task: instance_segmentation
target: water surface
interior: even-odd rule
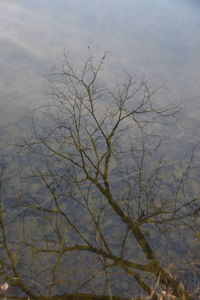
[[[8,154],[9,145],[14,143],[27,133],[26,129],[30,126],[29,111],[49,101],[49,85],[47,78],[53,66],[61,63],[65,53],[78,64],[91,54],[101,58],[107,50],[108,56],[105,65],[104,81],[109,85],[115,79],[122,80],[125,68],[130,74],[135,74],[147,78],[152,86],[164,86],[159,95],[161,104],[181,105],[179,121],[166,129],[165,135],[170,137],[171,144],[166,142],[164,152],[168,151],[175,160],[184,153],[189,153],[190,145],[198,143],[200,138],[199,103],[200,62],[199,58],[200,42],[200,1],[174,0],[129,0],[85,1],[77,0],[73,1],[53,0],[46,1],[2,0],[0,4],[0,64],[1,68],[0,81],[0,118],[2,157]],[[142,293],[141,285],[137,290],[130,276],[124,274],[117,265],[110,274],[101,273],[92,277],[101,268],[102,261],[92,255],[76,253],[69,257],[38,254],[37,249],[40,245],[40,233],[45,231],[46,250],[51,244],[51,235],[55,220],[51,221],[51,216],[45,218],[41,215],[32,211],[24,218],[22,223],[18,223],[16,214],[22,210],[16,208],[9,212],[12,221],[8,222],[6,232],[9,238],[9,247],[14,259],[9,261],[11,257],[7,248],[1,256],[6,260],[4,277],[12,286],[11,295],[29,296],[67,294],[80,292],[131,297]],[[143,229],[148,240],[150,234],[155,252],[159,241],[161,238],[161,254],[168,246],[165,256],[158,255],[162,265],[170,265],[170,257],[176,258],[178,267],[183,272],[180,261],[189,248],[192,254],[191,260],[196,262],[199,253],[194,254],[198,240],[198,232],[188,233],[184,249],[180,250],[180,245],[176,236],[166,233],[160,238],[157,231],[151,233],[152,228],[148,227]],[[35,182],[26,182],[16,177],[9,186],[9,192],[5,192],[7,202],[12,208],[12,199],[32,198],[26,189],[31,184],[28,189],[39,192],[46,202],[47,193]],[[110,242],[113,246],[114,252],[117,251],[116,232],[124,233],[124,228],[115,216],[111,215],[112,222],[105,223],[106,235],[111,235]],[[83,228],[88,226],[88,220],[74,204],[69,207],[75,221],[80,218]],[[20,165],[18,157],[11,169],[18,174],[26,166],[27,160]],[[196,273],[190,276],[191,286],[196,287],[198,280],[199,268]],[[130,237],[127,260],[132,254],[133,241]],[[28,236],[23,237],[24,227],[29,228]],[[69,243],[71,247],[75,241],[69,233]],[[32,246],[24,242],[29,236]],[[145,262],[143,257],[138,256],[141,264]],[[20,274],[20,278],[14,286],[15,278]],[[195,179],[192,186],[196,189],[197,184]],[[13,263],[17,271],[12,272]],[[16,243],[23,240],[23,246]],[[170,171],[174,164],[171,159]],[[8,244],[4,241],[2,249]],[[185,240],[184,234],[179,240]],[[60,219],[60,227],[64,226]],[[115,225],[116,233],[112,230]],[[10,155],[15,156],[14,151]],[[32,225],[35,231],[31,231]],[[33,258],[33,264],[29,263]]]

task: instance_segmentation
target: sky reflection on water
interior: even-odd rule
[[[64,50],[76,60],[82,59],[88,55],[88,45],[93,54],[98,57],[106,51],[110,53],[108,68],[110,72],[108,78],[119,73],[123,69],[127,69],[130,73],[153,77],[155,85],[165,84],[170,92],[169,98],[171,103],[178,103],[180,99],[188,117],[199,119],[199,90],[200,70],[199,66],[200,32],[200,11],[198,1],[178,1],[149,0],[121,1],[84,1],[79,0],[73,1],[44,1],[5,0],[0,3],[1,7],[0,14],[0,61],[1,71],[0,90],[1,94],[0,107],[0,126],[7,126],[11,122],[16,122],[28,107],[32,108],[45,102],[48,98],[45,94],[48,90],[47,80],[43,77],[49,73],[50,68],[62,58]],[[16,131],[10,128],[9,136],[19,135]],[[2,127],[2,132],[6,129]]]
[[[4,67],[1,77],[1,89],[4,95],[10,92],[9,88],[3,89],[8,77],[15,87],[13,92],[20,89],[20,96],[27,88],[30,96],[42,79],[42,74],[62,56],[64,49],[76,58],[85,56],[88,44],[95,55],[100,55],[106,50],[111,52],[113,64],[117,68],[127,68],[135,73],[139,72],[148,75],[159,75],[164,77],[167,83],[169,82],[179,95],[186,83],[190,91],[187,93],[194,97],[194,89],[200,75],[199,66],[200,26],[199,9],[189,1],[164,1],[158,0],[144,1],[122,1],[107,1],[46,1],[1,1],[1,33],[0,37],[1,49],[1,63]],[[29,96],[23,95],[23,103],[30,103]]]
[[[65,0],[38,0],[34,1],[16,0],[7,1],[3,0],[0,4],[0,65],[1,69],[0,82],[1,97],[0,102],[0,122],[1,136],[6,140],[13,140],[20,135],[25,128],[25,120],[26,111],[47,101],[48,84],[45,78],[53,65],[57,64],[62,57],[65,50],[74,59],[78,61],[87,56],[89,47],[91,52],[96,56],[102,56],[105,50],[109,52],[107,80],[112,75],[121,74],[122,69],[127,69],[131,74],[142,74],[150,78],[157,85],[164,84],[169,90],[168,101],[177,104],[180,98],[187,117],[181,124],[182,135],[181,139],[185,140],[185,135],[194,136],[197,142],[199,138],[199,91],[200,69],[199,51],[200,47],[200,6],[198,1],[176,0],[127,0],[123,1],[119,0],[86,1],[80,0],[69,1]]]

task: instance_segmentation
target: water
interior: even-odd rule
[[[154,77],[157,84],[165,84],[171,93],[171,101],[177,103],[180,99],[184,104],[184,108],[189,108],[189,116],[197,118],[199,92],[198,88],[199,80],[199,61],[198,57],[200,40],[199,35],[199,11],[198,2],[178,1],[147,1],[126,1],[122,4],[118,1],[101,2],[95,1],[84,5],[78,1],[71,3],[58,1],[50,3],[45,1],[28,1],[1,1],[1,95],[1,125],[8,125],[7,120],[18,120],[22,110],[39,104],[44,101],[47,86],[44,77],[49,71],[50,67],[58,62],[62,58],[64,50],[76,59],[86,56],[88,48],[97,56],[102,55],[105,50],[111,53],[109,61],[114,74],[118,73],[122,68],[126,68],[130,73],[143,74],[148,77]],[[195,108],[191,114],[191,106]],[[13,128],[9,134],[13,135]]]
[[[1,224],[2,238],[2,281],[7,280],[11,286],[10,295],[35,297],[77,293],[86,293],[130,297],[142,294],[145,290],[144,284],[138,284],[138,280],[144,280],[151,288],[156,286],[156,281],[165,281],[159,273],[144,272],[133,269],[122,262],[123,267],[112,257],[94,255],[95,251],[72,251],[76,244],[84,245],[83,240],[76,236],[61,216],[44,210],[53,209],[53,194],[37,171],[41,169],[45,176],[61,173],[63,177],[59,186],[59,200],[64,210],[69,212],[72,220],[91,242],[96,243],[98,232],[94,234],[95,219],[102,214],[102,230],[113,254],[121,258],[119,251],[120,241],[128,239],[123,259],[145,264],[155,255],[165,269],[173,273],[173,277],[188,284],[187,289],[195,291],[199,283],[198,250],[199,232],[196,226],[198,206],[188,208],[193,212],[193,219],[178,224],[181,230],[180,237],[167,226],[161,230],[148,223],[142,227],[145,238],[153,249],[153,253],[141,252],[136,232],[132,236],[121,219],[108,207],[106,202],[95,188],[91,191],[92,211],[94,216],[93,223],[81,205],[77,201],[63,202],[64,194],[69,193],[68,187],[63,182],[65,177],[69,180],[70,169],[67,164],[53,158],[46,170],[44,158],[37,158],[32,154],[26,158],[22,151],[17,150],[12,146],[29,134],[30,120],[30,112],[36,107],[46,104],[50,100],[48,76],[52,71],[52,67],[61,63],[65,52],[78,66],[91,54],[100,59],[107,50],[108,56],[104,64],[105,71],[103,77],[107,85],[123,80],[125,68],[130,74],[137,74],[140,78],[145,77],[151,87],[164,86],[158,93],[157,101],[161,105],[181,105],[177,121],[173,119],[168,122],[173,125],[164,128],[158,124],[153,130],[169,138],[163,145],[160,153],[152,158],[157,160],[162,157],[169,159],[163,171],[166,177],[162,192],[157,199],[162,202],[166,196],[172,195],[174,187],[190,159],[192,145],[199,143],[199,90],[200,70],[199,66],[200,32],[200,6],[198,1],[126,0],[122,2],[117,0],[101,1],[27,1],[19,0],[8,1],[2,0],[0,12],[0,64],[1,68],[0,81],[1,98],[0,102],[1,154],[2,160],[7,162],[5,177],[10,179],[3,185],[2,202],[5,228]],[[126,156],[127,163],[121,165],[121,159],[112,161],[112,178],[116,179],[119,169],[122,173],[117,183],[111,183],[115,197],[124,198],[122,191],[129,193],[125,178],[130,178],[130,183],[134,185],[137,179],[132,173],[124,174],[123,168],[136,168]],[[197,148],[191,168],[194,172],[189,182],[185,184],[186,192],[181,188],[180,200],[182,204],[198,194],[199,153]],[[147,177],[152,175],[153,161],[149,160],[146,163]],[[69,248],[69,253],[65,255],[56,249],[62,249],[63,245]],[[81,202],[85,196],[88,185],[81,187],[83,193]],[[129,207],[129,212],[135,216],[136,207]],[[128,133],[123,135],[123,146],[127,143]],[[35,178],[26,178],[32,168]],[[34,210],[43,202],[43,211]],[[98,246],[106,251],[102,245],[98,236]],[[126,203],[119,202],[122,208],[126,210]],[[80,200],[78,191],[72,196]],[[131,196],[139,195],[137,188]],[[170,199],[166,205],[174,205]],[[153,202],[153,208],[161,204]],[[48,120],[41,118],[43,125]],[[183,161],[182,165],[178,161],[181,156]],[[122,144],[116,144],[119,150]],[[173,285],[167,278],[169,286]],[[94,153],[89,152],[92,159]],[[151,196],[156,194],[156,188]],[[52,187],[57,184],[51,182]],[[174,182],[169,181],[174,177]],[[109,266],[114,262],[115,266]]]

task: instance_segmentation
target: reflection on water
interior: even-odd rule
[[[130,298],[135,295],[146,294],[152,299],[159,299],[162,293],[167,293],[176,299],[193,299],[198,291],[198,277],[199,267],[196,258],[199,230],[199,190],[196,179],[197,175],[195,165],[196,157],[195,148],[179,162],[175,160],[172,164],[160,156],[159,148],[161,140],[159,134],[163,119],[169,119],[176,112],[175,108],[167,106],[161,107],[160,102],[155,101],[154,91],[143,80],[129,77],[111,93],[106,84],[100,83],[100,72],[105,60],[105,54],[97,64],[91,56],[78,68],[66,59],[54,75],[52,91],[55,101],[36,110],[33,116],[33,132],[31,137],[21,145],[18,153],[22,156],[16,159],[22,171],[12,175],[14,163],[1,165],[1,198],[0,217],[2,257],[1,261],[2,275],[14,289],[14,293],[20,296],[26,295],[33,298],[66,294],[76,294],[81,299],[81,294],[116,295]],[[196,282],[184,281],[188,273],[194,276]]]
[[[10,288],[6,292],[7,298],[35,299],[130,299],[139,295],[147,295],[156,300],[163,292],[177,299],[198,299],[200,270],[199,265],[199,179],[198,146],[193,147],[199,140],[199,120],[198,105],[200,75],[199,71],[200,21],[198,3],[185,1],[123,1],[94,1],[86,4],[81,1],[17,1],[1,1],[0,37],[1,91],[0,109],[1,145],[0,183],[1,201],[0,210],[1,262],[1,284],[8,281]],[[45,77],[61,58],[60,77],[50,77],[57,85],[53,87],[51,98],[56,99],[56,105],[44,106],[35,112],[32,125],[27,110],[47,103],[49,87]],[[106,88],[114,83],[110,76],[118,77],[120,83],[124,81],[123,68],[127,68],[130,73],[151,77],[148,83],[140,77],[134,77],[133,81],[127,76],[125,85],[119,85],[115,92],[114,100]],[[101,76],[88,57],[91,53],[100,58],[106,49],[112,56],[104,63],[105,71]],[[182,97],[183,112],[177,116],[181,119],[177,123],[169,118],[176,110],[161,110],[179,104],[178,96]],[[17,142],[26,135],[31,136],[23,147],[12,149],[11,144]],[[154,97],[153,88],[167,82],[170,93],[163,89]],[[63,49],[70,54],[70,64],[63,58]],[[160,147],[160,135],[170,138]],[[96,79],[96,74],[105,86],[104,90]],[[81,70],[71,67],[75,65],[85,67]],[[173,126],[163,127],[163,123],[173,123]],[[153,110],[151,100],[155,103],[157,109]],[[63,83],[67,83],[69,89],[63,88]]]
[[[2,126],[8,126],[9,120],[16,122],[27,109],[45,102],[48,97],[45,93],[48,89],[44,76],[48,73],[50,69],[63,55],[63,48],[76,60],[85,56],[89,45],[94,55],[102,55],[106,49],[111,53],[108,78],[110,78],[110,73],[117,74],[123,68],[127,68],[130,73],[143,74],[148,77],[154,76],[154,81],[159,85],[167,85],[171,92],[170,101],[182,102],[188,117],[199,119],[196,113],[199,108],[199,53],[200,37],[199,30],[200,26],[199,11],[190,1],[168,1],[154,0],[148,1],[144,0],[124,1],[122,6],[121,1],[96,1],[86,4],[81,1],[15,1],[1,1],[0,35],[1,55],[0,61],[2,73],[0,82],[1,98],[0,117]],[[10,133],[5,132],[4,139],[9,136],[13,139],[19,132],[16,127],[6,130]],[[3,127],[0,131],[6,131]],[[184,127],[181,132],[185,132]],[[190,135],[194,134],[190,131]]]

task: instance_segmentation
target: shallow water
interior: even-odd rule
[[[181,105],[181,111],[178,122],[167,128],[163,135],[169,136],[170,141],[163,145],[163,153],[167,152],[171,160],[165,171],[176,170],[173,162],[179,155],[184,157],[185,153],[191,153],[191,144],[199,143],[200,135],[199,101],[200,63],[199,55],[200,45],[200,1],[174,0],[123,0],[82,1],[52,0],[33,1],[17,0],[10,1],[2,0],[0,4],[0,88],[1,96],[0,101],[1,157],[12,163],[7,172],[15,174],[15,180],[8,185],[9,192],[3,191],[8,206],[12,208],[12,200],[30,198],[29,191],[41,192],[45,204],[49,208],[46,193],[36,182],[28,182],[23,179],[29,159],[33,164],[32,156],[23,161],[23,154],[18,152],[17,159],[11,145],[25,136],[30,125],[29,112],[34,108],[47,103],[50,98],[48,76],[54,66],[61,63],[65,53],[78,64],[90,54],[101,58],[107,50],[108,56],[105,65],[104,81],[109,85],[114,80],[123,78],[124,68],[131,74],[136,74],[149,80],[149,84],[155,87],[164,86],[159,95],[161,104]],[[10,295],[44,295],[42,296],[79,292],[114,295],[128,297],[142,293],[140,288],[136,289],[131,276],[124,275],[118,264],[109,274],[102,272],[92,280],[92,275],[101,268],[102,258],[98,259],[93,255],[73,253],[69,258],[50,255],[38,254],[35,248],[39,247],[40,232],[44,231],[49,240],[55,220],[45,218],[42,222],[42,215],[29,211],[23,220],[23,207],[15,203],[14,208],[8,211],[10,218],[6,232],[17,272],[13,271],[9,251],[5,249],[6,241],[2,245],[2,259],[8,260],[3,269],[2,280],[10,280],[11,288]],[[176,258],[179,272],[177,278],[192,263],[195,270],[189,277],[194,290],[198,284],[199,268],[195,266],[199,258],[195,251],[199,241],[199,232],[191,232],[178,238],[173,234],[169,235],[167,230],[162,238],[158,231],[151,233],[152,228],[148,226],[144,228],[145,236],[150,237],[154,248],[160,242],[161,252],[158,256],[162,265],[172,265]],[[105,222],[106,235],[110,235],[114,251],[118,251],[115,242],[124,229],[119,220],[108,211],[112,221]],[[89,226],[88,219],[83,217],[84,213],[73,204],[68,208],[76,221],[81,220],[83,228]],[[33,246],[28,246],[23,242],[21,247],[16,243],[29,237]],[[144,257],[140,256],[136,245],[134,257],[144,264]],[[182,263],[185,252],[192,252],[192,257]],[[198,181],[196,176],[191,185],[196,192],[198,188]],[[129,259],[133,241],[130,236],[127,259]],[[75,241],[69,232],[68,240],[71,247]],[[24,227],[29,228],[28,236],[23,237]],[[23,171],[22,178],[17,179],[17,174]],[[199,174],[197,169],[199,164],[197,159],[195,174]],[[58,223],[62,228],[63,224],[60,219]],[[47,242],[46,249],[52,245]],[[34,246],[34,234],[37,238]],[[166,249],[167,255],[162,256]],[[116,232],[111,229],[115,226]],[[19,282],[18,276],[23,280]],[[181,248],[184,242],[185,248]],[[148,278],[148,282],[154,279]]]
[[[91,53],[98,57],[103,55],[104,51],[108,51],[110,55],[108,64],[110,72],[115,76],[125,68],[132,74],[141,74],[152,79],[156,86],[163,84],[171,91],[169,97],[172,103],[179,103],[181,98],[183,109],[188,109],[187,114],[192,118],[199,119],[198,113],[199,105],[199,84],[200,74],[199,67],[200,25],[198,1],[141,1],[124,1],[122,6],[121,1],[95,1],[91,2],[72,1],[28,1],[1,1],[1,37],[0,41],[1,49],[1,77],[0,84],[1,96],[0,123],[2,127],[18,120],[22,112],[29,107],[37,106],[45,101],[48,85],[44,77],[50,72],[50,68],[58,62],[63,56],[64,51],[76,60],[82,59],[88,55],[88,45]],[[10,127],[8,134],[13,138],[15,134],[15,129]]]

